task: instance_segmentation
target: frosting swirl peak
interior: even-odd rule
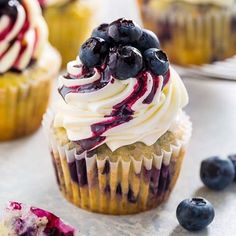
[[[22,71],[28,67],[32,61],[37,60],[41,54],[42,50],[44,46],[47,41],[47,27],[45,22],[42,16],[40,6],[36,0],[24,0],[20,1],[16,0],[10,0],[2,5],[1,4],[0,15],[0,74],[12,70]]]

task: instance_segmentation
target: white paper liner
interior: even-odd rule
[[[178,136],[179,136],[174,145],[171,144],[168,151],[162,148],[159,155],[153,153],[150,158],[143,156],[140,161],[131,156],[129,161],[125,160],[120,157],[115,161],[111,161],[109,157],[99,158],[96,154],[91,157],[87,157],[86,153],[78,154],[75,148],[71,148],[68,144],[62,146],[53,133],[51,126],[54,118],[53,114],[50,110],[44,117],[43,122],[43,126],[48,138],[53,155],[56,162],[61,161],[61,167],[58,167],[59,175],[62,179],[60,183],[62,191],[69,201],[83,208],[98,212],[112,214],[125,214],[143,211],[156,206],[159,202],[155,202],[154,206],[149,206],[150,197],[149,190],[152,172],[154,167],[160,173],[163,166],[168,167],[171,161],[176,162],[177,159],[184,155],[186,146],[191,135],[192,126],[187,115],[183,113],[181,119],[181,121],[176,128],[172,127],[172,132]],[[71,163],[85,159],[87,176],[87,184],[83,185],[76,183],[70,179],[70,175],[68,167],[64,167],[67,163]],[[117,192],[119,183],[122,190],[121,197]],[[130,207],[130,203],[127,199],[128,197],[136,203],[133,203],[133,207]],[[81,199],[75,199],[73,190],[78,191],[77,196]],[[106,163],[109,163],[109,170],[106,170]],[[162,200],[166,198],[163,194]],[[130,193],[130,185],[132,190]],[[145,175],[146,172],[150,174]],[[155,184],[156,188],[158,183]],[[107,171],[109,173],[103,173]]]

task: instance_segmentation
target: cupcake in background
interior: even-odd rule
[[[47,107],[52,83],[59,71],[61,60],[59,55],[56,50],[49,45],[47,37],[48,36],[47,27],[42,15],[40,7],[36,0],[6,0],[0,2],[0,141],[11,140],[32,133],[40,126],[43,115]]]
[[[31,236],[75,236],[75,229],[70,226],[65,224],[60,218],[49,212],[42,209],[27,206],[17,202],[10,202],[4,212],[0,214],[0,236],[16,236],[20,235]]]
[[[142,29],[132,21],[121,18],[109,24],[103,24],[94,29],[90,38],[82,45],[79,56],[76,60],[69,62],[67,68],[67,73],[59,78],[59,87],[60,101],[54,110],[50,110],[45,116],[43,123],[49,140],[52,157],[60,190],[69,201],[82,208],[96,212],[110,214],[131,214],[154,208],[166,200],[174,186],[179,174],[182,161],[186,151],[186,146],[191,134],[191,124],[188,117],[181,109],[188,103],[188,95],[181,79],[170,65],[164,52],[160,50],[158,38],[152,32]]]
[[[86,0],[38,0],[43,10],[43,14],[48,25],[49,29],[49,40],[58,50],[61,54],[62,58],[62,66],[65,67],[67,62],[75,58],[83,41],[87,38],[91,29],[94,20],[95,10],[96,8],[96,12],[99,6],[96,1]]]
[[[230,57],[236,54],[236,4],[234,0],[167,0],[163,0],[159,1],[155,0],[138,0],[140,4],[144,25],[158,34],[160,40],[163,48],[167,51],[170,61],[184,66],[193,64],[198,65],[206,63],[210,63]]]

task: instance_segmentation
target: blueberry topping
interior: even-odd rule
[[[229,155],[228,158],[230,159],[234,166],[235,170],[235,174],[234,181],[236,181],[236,154],[231,154],[233,155]]]
[[[231,183],[233,182],[235,175],[235,169],[233,163],[228,159],[222,159],[218,157],[210,157],[203,161],[202,160],[200,171],[200,176],[203,183],[209,188],[215,190],[221,190],[225,188]]]
[[[176,211],[176,215],[179,222],[182,227],[190,231],[198,231],[203,229],[209,225],[213,220],[215,215],[214,210],[214,209],[211,203],[205,199],[201,198],[193,198],[191,199],[187,199],[182,201],[178,206]]]
[[[159,40],[155,34],[152,31],[145,29],[142,31],[142,35],[138,41],[135,45],[142,53],[146,51],[146,50],[151,48],[155,48],[159,49],[160,48],[160,44]]]
[[[102,64],[105,58],[108,53],[109,49],[108,44],[104,39],[97,37],[91,37],[82,45],[79,56],[81,61],[86,67],[90,68],[96,66],[98,66]]]
[[[94,29],[92,33],[92,37],[99,37],[103,39],[107,42],[110,42],[111,40],[111,39],[108,35],[107,29],[108,29],[109,24],[104,23],[98,26],[98,27]]]
[[[132,20],[128,20],[124,18],[121,18],[111,23],[108,28],[108,35],[117,43],[125,44],[135,42],[139,40],[142,35],[142,30],[139,25],[138,25],[134,22]]]
[[[155,48],[150,48],[144,52],[144,55],[147,66],[151,71],[153,73],[156,75],[164,75],[168,72],[169,68],[169,63],[168,59],[166,55],[162,50]]]
[[[124,80],[129,78],[134,77],[140,72],[143,66],[143,61],[142,56],[139,50],[131,46],[123,46],[118,48],[111,51],[108,64],[111,72],[113,76],[121,80]]]

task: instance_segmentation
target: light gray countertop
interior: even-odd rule
[[[179,226],[175,216],[175,210],[179,202],[185,198],[193,196],[201,196],[205,197],[212,202],[215,207],[216,213],[215,220],[207,230],[193,235],[210,235],[214,236],[223,235],[231,236],[236,235],[236,226],[235,221],[236,213],[235,209],[236,203],[236,184],[231,186],[222,192],[216,192],[210,191],[204,188],[199,178],[199,173],[200,161],[204,158],[209,156],[218,154],[225,155],[236,151],[235,139],[236,135],[236,83],[232,82],[215,80],[207,80],[185,79],[184,81],[189,92],[190,98],[190,103],[186,110],[191,117],[193,124],[193,135],[180,177],[174,190],[168,202],[164,205],[155,210],[140,214],[131,216],[108,216],[91,213],[78,209],[63,199],[57,187],[54,175],[49,153],[42,129],[32,136],[16,141],[0,144],[0,207],[9,200],[14,200],[22,202],[49,210],[60,216],[66,221],[75,226],[80,230],[80,235],[158,235],[165,236],[169,235],[174,236],[191,235]]]
[[[186,110],[191,117],[193,124],[193,134],[186,159],[185,160],[181,174],[176,186],[168,202],[157,209],[141,214],[130,216],[110,216],[94,214],[78,209],[66,201],[61,195],[57,187],[49,153],[42,129],[32,136],[16,141],[0,144],[0,208],[9,200],[14,200],[22,202],[49,210],[53,212],[80,230],[79,235],[105,235],[141,235],[180,236],[189,235],[232,236],[236,235],[236,226],[235,222],[236,214],[236,184],[231,186],[222,192],[216,192],[210,191],[203,187],[199,177],[199,169],[201,160],[209,156],[218,154],[224,155],[236,152],[236,83],[232,82],[216,80],[186,79],[184,81],[189,92],[190,98],[190,103]],[[216,215],[214,222],[205,230],[201,232],[192,234],[184,230],[179,226],[175,216],[175,211],[177,206],[180,201],[191,196],[200,196],[205,197],[214,204]],[[127,15],[131,14],[128,6],[127,11]],[[117,17],[112,13],[110,18]],[[127,0],[127,4],[132,1]],[[111,1],[115,4],[115,0]]]

